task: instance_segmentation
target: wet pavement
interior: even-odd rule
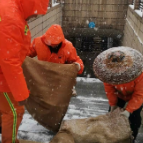
[[[78,95],[76,97],[72,97],[68,110],[64,118],[65,120],[68,119],[78,119],[90,117],[96,117],[96,116],[104,114],[108,112],[109,104],[108,106],[108,101],[105,95],[103,84],[103,83],[98,80],[94,78],[77,78],[77,82],[76,89]],[[54,134],[40,125],[29,115],[27,111],[26,110],[24,117],[24,118],[19,129],[18,137],[21,139],[28,140],[37,141],[43,143],[47,143],[51,140],[54,135]],[[143,143],[143,127],[141,127],[137,139],[136,143]]]

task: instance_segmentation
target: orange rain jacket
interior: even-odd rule
[[[80,74],[83,72],[84,66],[82,61],[79,56],[77,56],[76,50],[73,46],[72,43],[65,39],[64,36],[62,29],[60,25],[55,24],[53,25],[52,25],[42,37],[35,38],[31,45],[29,55],[30,57],[34,57],[37,56],[39,60],[51,62],[56,63],[66,64],[65,63],[69,64],[75,62],[79,63],[81,68],[80,67],[80,71],[77,73]],[[62,41],[62,44],[57,53],[55,53],[51,52],[49,47],[46,45],[57,44],[61,43]]]
[[[143,73],[134,80],[128,83],[116,85],[112,85],[107,83],[104,83],[105,90],[107,97],[108,97],[110,106],[113,106],[117,104],[117,97],[118,97],[128,102],[126,109],[128,111],[131,113],[139,108],[143,103]]]
[[[29,28],[26,21],[27,18],[35,14],[46,14],[49,1],[50,0],[0,0],[0,92],[12,92],[13,95],[16,101],[20,101],[24,100],[28,98],[29,94],[21,66],[25,58],[28,53],[31,39]]]

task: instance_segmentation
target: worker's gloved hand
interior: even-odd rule
[[[26,104],[27,100],[28,99],[21,101],[17,102],[19,103],[19,106],[24,106]]]
[[[112,112],[117,108],[119,107],[116,105],[115,106],[111,106],[111,111],[109,112]]]
[[[131,113],[126,110],[125,110],[119,114],[122,115],[128,118],[129,118],[130,114]]]
[[[78,72],[81,68],[79,63],[75,62],[74,63],[76,66]]]

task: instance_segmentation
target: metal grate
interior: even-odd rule
[[[139,8],[142,12],[143,8],[143,0],[140,0],[140,4]]]

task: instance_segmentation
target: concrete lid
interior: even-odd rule
[[[143,65],[143,56],[141,53],[134,49],[127,47],[122,46],[120,47],[114,47],[107,50],[98,55],[96,59],[94,60],[93,67],[94,74],[102,81],[111,84],[121,84],[129,82],[133,80],[137,77],[142,73]]]

